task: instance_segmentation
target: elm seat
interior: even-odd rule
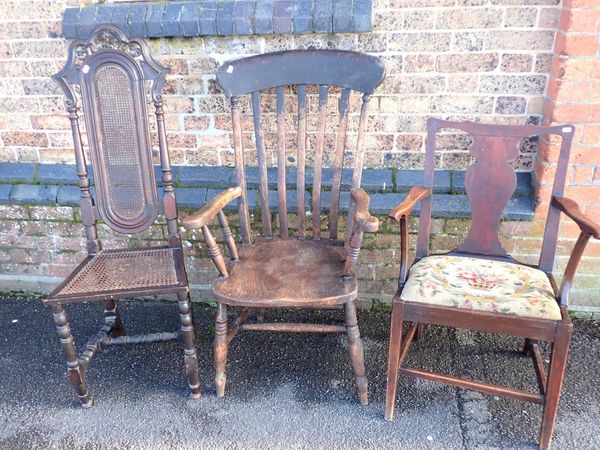
[[[62,284],[45,300],[50,303],[59,303],[63,300],[101,295],[110,298],[112,293],[118,291],[121,296],[125,290],[130,295],[142,294],[146,291],[167,290],[173,292],[186,289],[186,281],[182,270],[177,270],[177,266],[183,266],[181,249],[162,246],[139,249],[134,249],[102,251],[85,259],[75,270],[67,282]]]
[[[405,301],[427,303],[433,305],[508,314],[524,317],[530,317],[557,320],[561,319],[560,307],[556,301],[550,282],[546,274],[540,270],[514,263],[457,256],[438,255],[423,258],[411,268],[408,279],[402,291],[400,298]]]
[[[276,238],[274,239],[257,239],[254,245],[240,248],[240,259],[233,264],[228,277],[215,280],[212,286],[213,292],[218,299],[226,304],[244,306],[250,304],[268,307],[274,304],[294,304],[301,303],[305,306],[336,304],[343,304],[356,298],[358,283],[355,275],[344,277],[343,273],[344,269],[343,242],[333,242],[326,240],[305,240]]]

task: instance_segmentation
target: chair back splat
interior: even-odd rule
[[[338,239],[341,190],[344,184],[348,187],[360,187],[363,159],[363,142],[369,96],[384,77],[384,68],[377,58],[353,52],[325,50],[296,50],[261,55],[227,63],[218,70],[217,79],[231,102],[237,184],[244,190],[238,201],[242,240],[246,244],[252,242],[249,220],[248,175],[246,160],[250,158],[250,152],[245,147],[255,147],[258,176],[259,202],[263,237],[271,237],[273,233],[269,193],[269,188],[277,188],[276,204],[279,213],[278,235],[287,238],[290,228],[288,214],[290,210],[297,214],[297,236],[304,239],[307,233],[305,195],[306,187],[312,187],[312,239],[320,239],[323,208],[329,211],[329,238]],[[352,90],[363,94],[357,123],[353,124],[356,140],[351,157],[346,152],[348,141]],[[243,128],[242,96],[249,94],[252,113],[252,131]],[[344,161],[352,157],[354,161],[353,174],[349,182],[343,179]],[[328,102],[332,97],[337,100],[337,113],[328,109]],[[327,171],[331,181],[324,180],[324,161],[330,163],[331,169]],[[295,187],[296,199],[287,196],[287,187]],[[287,161],[295,161],[296,171],[286,170]],[[316,123],[308,119],[308,111],[315,111]],[[278,182],[269,184],[269,172],[276,176]],[[250,143],[244,138],[254,132],[254,142]],[[267,168],[277,162],[277,171],[272,172]],[[295,147],[295,154],[288,152],[288,147]],[[307,164],[312,164],[312,170],[306,171]],[[337,118],[337,123],[333,125],[331,118]],[[330,191],[323,195],[323,187]],[[350,229],[351,223],[346,223],[346,229]]]
[[[473,141],[469,151],[475,161],[465,172],[465,190],[471,206],[472,216],[471,226],[465,241],[456,248],[453,252],[488,256],[512,260],[500,242],[498,233],[502,214],[517,187],[517,175],[509,163],[518,157],[520,143],[528,137],[541,138],[545,136],[559,136],[561,140],[560,156],[552,195],[563,195],[568,160],[574,131],[572,126],[539,127],[534,125],[514,126],[482,124],[467,122],[453,122],[437,119],[429,119],[426,147],[425,178],[425,185],[433,189],[436,137],[440,129],[449,129],[458,130],[469,134]],[[560,211],[551,204],[538,268],[548,273],[552,271],[558,232]],[[429,254],[429,229],[431,217],[432,197],[422,199],[420,220],[416,256],[421,259]]]
[[[64,91],[75,144],[77,168],[82,192],[81,201],[91,252],[99,250],[96,232],[90,229],[98,218],[116,232],[130,234],[142,232],[154,223],[160,210],[153,167],[152,148],[146,108],[147,83],[151,85],[151,95],[155,110],[164,194],[162,208],[168,223],[170,242],[178,246],[174,187],[164,125],[163,101],[161,91],[168,70],[154,61],[143,41],[135,38],[128,39],[117,27],[104,26],[95,31],[88,41],[76,41],[71,47],[67,64],[54,78]],[[80,131],[78,112],[80,104],[85,112],[85,126],[88,136],[88,147],[95,187],[95,201],[90,192],[90,185]]]

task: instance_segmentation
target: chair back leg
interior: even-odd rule
[[[105,309],[104,313],[106,318],[114,317],[114,321],[110,321],[113,323],[111,330],[111,335],[114,337],[122,336],[126,336],[127,334],[122,321],[118,307],[114,299],[110,299],[105,301]]]
[[[363,345],[360,337],[360,333],[357,321],[356,307],[355,300],[345,304],[345,318],[347,333],[349,341],[350,356],[355,376],[361,402],[364,406],[368,404],[368,385],[365,371]]]

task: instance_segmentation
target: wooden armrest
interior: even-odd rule
[[[600,225],[599,225],[585,215],[580,209],[577,203],[571,199],[563,197],[553,196],[552,199],[551,204],[556,207],[575,222],[580,228],[582,232],[588,234],[596,239],[600,239]]]
[[[388,213],[389,217],[397,221],[401,220],[401,217],[409,215],[415,206],[418,201],[431,195],[431,191],[430,188],[422,186],[415,186],[410,189],[405,199]]]
[[[221,192],[208,202],[199,210],[191,215],[185,216],[182,220],[182,224],[186,230],[197,229],[207,225],[228,203],[241,196],[242,192],[241,187],[237,186]]]
[[[357,224],[362,232],[377,232],[379,225],[379,220],[371,215],[369,212],[370,196],[361,188],[355,188],[351,190],[351,196],[356,205],[354,213],[354,222],[356,226]]]

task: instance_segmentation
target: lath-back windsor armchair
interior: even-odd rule
[[[401,224],[401,264],[398,291],[393,301],[390,338],[385,419],[393,419],[399,373],[501,396],[542,404],[543,414],[540,436],[540,448],[548,448],[551,441],[565,369],[572,325],[567,312],[569,292],[578,263],[590,237],[600,238],[600,227],[583,215],[575,202],[563,197],[568,161],[574,128],[569,125],[553,127],[490,125],[429,119],[424,186],[414,187],[402,203],[388,214]],[[422,334],[423,324],[432,324],[499,333],[525,338],[524,352],[532,356],[540,393],[535,393],[417,369],[400,366],[407,354],[410,344]],[[518,144],[525,137],[557,134],[562,138],[560,151],[539,262],[535,267],[520,263],[507,254],[498,237],[500,218],[516,187],[516,174],[508,163],[518,157]],[[469,133],[474,139],[470,152],[477,161],[466,170],[465,186],[472,212],[472,224],[466,240],[453,251],[445,255],[429,255],[429,244],[436,137],[438,131],[444,127]],[[561,211],[576,222],[582,231],[569,259],[561,286],[557,287],[552,274]],[[407,223],[409,214],[420,199],[421,205],[415,263],[409,269]],[[551,358],[547,377],[537,340],[552,342]],[[405,336],[401,337],[403,321],[414,322]]]
[[[64,91],[71,125],[81,197],[80,204],[82,221],[85,228],[88,256],[44,301],[52,310],[57,330],[67,358],[68,378],[73,385],[84,408],[93,405],[85,377],[87,366],[96,353],[111,344],[143,343],[183,338],[185,365],[192,397],[200,398],[200,391],[191,304],[178,228],[176,201],[166,136],[161,90],[168,70],[154,61],[145,42],[141,39],[129,38],[118,28],[106,25],[94,30],[87,41],[78,40],[71,43],[67,64],[53,78]],[[181,325],[181,332],[128,336],[123,326],[115,299],[151,294],[177,294]],[[89,340],[83,352],[78,354],[63,305],[99,300],[105,304],[105,322],[99,333]],[[129,235],[145,232],[157,219],[160,213],[165,217],[168,238],[165,246],[130,249],[104,250],[98,236],[96,221],[100,220],[114,232]],[[155,110],[162,173],[163,199],[159,201],[155,179],[146,105],[146,87],[149,87]],[[78,110],[80,102],[84,113],[95,192],[93,196],[80,130]]]
[[[368,213],[369,197],[360,187],[363,161],[363,144],[369,96],[384,77],[384,70],[378,58],[353,52],[329,50],[297,50],[255,56],[224,64],[218,71],[217,80],[231,101],[237,185],[218,195],[194,215],[184,218],[183,223],[188,230],[202,229],[203,236],[219,275],[211,286],[217,301],[215,348],[216,386],[217,396],[224,396],[226,378],[225,371],[228,345],[239,329],[287,332],[348,332],[351,359],[362,404],[367,404],[368,400],[362,345],[357,324],[355,300],[358,286],[355,268],[363,233],[377,231],[379,221]],[[334,325],[267,323],[245,323],[252,309],[258,308],[259,322],[264,308],[331,308],[343,305],[345,311],[345,325]],[[250,220],[250,202],[247,184],[242,113],[240,103],[250,93],[258,170],[259,200],[262,237],[253,239]],[[358,91],[364,95],[358,119],[350,209],[346,223],[346,240],[339,240],[340,210],[340,197],[351,91]],[[277,191],[278,229],[273,233],[272,213],[269,201],[268,158],[262,120],[268,114],[261,111],[261,91],[273,90],[276,121],[276,150],[273,160],[277,162]],[[310,105],[314,106],[317,121],[314,139],[314,168],[312,172],[312,235],[307,232],[305,194],[310,181],[305,167],[307,163],[307,113]],[[328,94],[333,86],[341,89],[338,102],[339,119],[332,152],[327,152],[328,123]],[[237,198],[242,246],[238,251],[222,208]],[[226,263],[208,226],[216,216],[219,221],[231,259]],[[295,202],[287,194],[286,161],[288,157],[296,159]],[[328,194],[328,236],[321,236],[321,226],[324,222],[321,205]],[[228,331],[227,306],[243,307],[242,311]],[[324,178],[323,160],[332,153],[332,176],[330,185]],[[297,214],[297,236],[291,236],[287,213],[291,210]],[[292,96],[291,85],[297,94],[297,115],[288,114]],[[286,133],[297,135],[292,154],[286,151]],[[326,184],[332,188],[323,197],[321,191]],[[286,116],[295,118],[286,124]]]

